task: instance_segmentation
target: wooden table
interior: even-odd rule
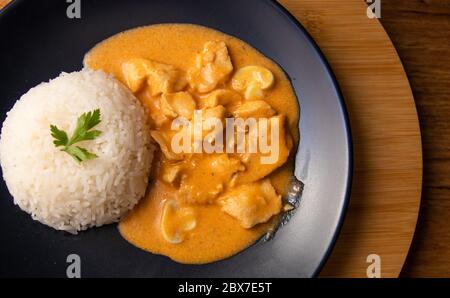
[[[343,92],[350,118],[353,133],[355,170],[351,200],[347,216],[336,246],[322,273],[322,276],[355,277],[365,277],[367,268],[367,255],[376,254],[381,257],[381,277],[397,277],[402,269],[414,232],[419,207],[422,176],[421,146],[419,126],[412,93],[405,73],[392,43],[377,19],[369,19],[366,12],[367,6],[363,0],[280,0],[283,4],[297,17],[315,39],[331,64]]]
[[[416,112],[409,84],[394,48],[378,21],[367,19],[364,0],[280,0],[304,25],[321,47],[335,72],[344,94],[350,115],[355,147],[355,176],[351,202],[342,232],[332,255],[323,272],[322,276],[366,276],[366,255],[373,253],[379,254],[382,261],[382,277],[398,277],[409,248],[417,217],[421,187],[421,144]],[[449,96],[448,81],[449,57],[441,57],[444,66],[437,68],[430,66],[424,61],[425,53],[437,54],[448,53],[450,39],[442,40],[437,49],[429,49],[423,41],[435,41],[444,34],[435,28],[449,25],[442,13],[448,0],[402,0],[390,1],[382,0],[382,21],[387,27],[404,58],[418,101],[424,133],[426,159],[425,174],[436,174],[433,178],[427,175],[425,179],[424,210],[413,250],[404,272],[405,276],[448,273],[449,227],[429,218],[431,213],[439,219],[445,219],[450,205],[442,199],[449,196],[449,176],[443,176],[449,162],[449,141],[442,138],[438,131],[449,132],[448,118],[450,107],[445,101]],[[441,254],[438,258],[442,265],[439,270],[432,272],[437,265],[431,261],[435,256],[430,248],[437,249]],[[433,94],[440,99],[424,101],[428,94]],[[423,35],[421,29],[434,28],[433,32]],[[424,235],[431,235],[429,245],[425,245]],[[422,16],[418,9],[426,6],[427,10]],[[420,22],[406,18],[420,16]],[[437,146],[433,147],[436,136],[440,137]],[[422,42],[415,42],[416,35],[420,35]],[[0,0],[0,7],[8,1]]]
[[[424,160],[424,180],[421,209],[415,237],[406,263],[403,269],[402,276],[450,277],[450,226],[449,222],[450,214],[450,0],[389,0],[382,3],[383,15],[381,21],[389,34],[401,57],[411,83],[420,119],[422,133]]]
[[[381,5],[382,16],[380,20],[393,42],[402,60],[413,90],[420,120],[423,141],[424,173],[421,210],[413,243],[401,276],[408,277],[450,277],[450,226],[447,221],[450,216],[450,71],[450,0],[382,0]],[[341,49],[336,49],[336,42],[331,43],[330,39],[337,38],[323,25],[319,25],[325,17],[318,17],[305,11],[304,3],[308,4],[308,8],[317,9],[310,1],[296,0],[281,0],[303,22],[326,52],[345,52]],[[355,254],[353,231],[358,228],[358,220],[354,219],[360,211],[352,204],[343,232],[351,234],[340,238],[334,254],[324,272],[325,275],[349,276],[348,271],[334,268],[340,263],[333,259],[340,258],[349,250],[346,254]],[[335,2],[320,0],[316,4],[323,3],[337,11],[341,11],[340,5]],[[337,73],[340,67],[339,62],[332,56],[327,54],[329,60]],[[389,235],[393,241],[380,241],[379,245],[396,245],[396,236]],[[351,113],[353,129],[364,122],[355,122],[356,115]],[[360,3],[353,3],[356,13],[360,13]],[[391,267],[388,276],[395,276],[395,270]],[[404,230],[403,237],[407,237],[408,232]],[[357,198],[358,204],[365,199]],[[395,258],[394,254],[389,254],[390,259]],[[342,76],[338,74],[338,79],[342,82]],[[355,179],[363,179],[356,174]],[[340,3],[352,3],[347,0]],[[372,35],[367,31],[367,38]],[[354,194],[351,200],[356,200]],[[326,49],[328,42],[330,49]],[[353,138],[360,138],[358,134]],[[381,58],[376,55],[374,59]]]

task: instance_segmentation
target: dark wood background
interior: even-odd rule
[[[381,0],[381,22],[392,40],[403,63],[413,91],[420,121],[423,145],[424,171],[424,176],[421,207],[416,231],[411,249],[401,275],[405,277],[450,277],[450,0]]]

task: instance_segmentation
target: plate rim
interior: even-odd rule
[[[312,275],[312,277],[317,277],[329,259],[342,229],[346,216],[350,200],[352,188],[354,163],[353,156],[353,139],[348,111],[341,88],[340,87],[336,76],[329,62],[315,40],[301,23],[289,10],[276,0],[268,0],[274,8],[274,9],[278,11],[301,31],[313,47],[315,52],[317,53],[327,73],[330,77],[333,87],[337,95],[341,112],[343,117],[345,130],[347,138],[346,142],[348,150],[348,166],[346,183],[345,188],[345,195],[343,204],[338,216],[338,223],[336,227],[331,240],[321,261]]]

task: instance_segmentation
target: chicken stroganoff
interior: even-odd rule
[[[199,264],[211,262],[231,256],[248,247],[277,224],[280,214],[294,208],[285,201],[288,188],[293,178],[293,157],[298,139],[298,103],[290,82],[280,67],[243,41],[206,27],[183,24],[166,24],[138,28],[118,34],[100,43],[85,56],[85,65],[95,70],[102,70],[115,76],[138,98],[145,107],[150,120],[151,130],[150,134],[160,149],[155,155],[151,177],[146,196],[120,223],[119,228],[122,236],[133,245],[153,253],[165,255],[178,262]],[[217,150],[206,152],[202,146],[218,146],[217,134],[224,135],[229,120],[268,119],[267,130],[258,130],[260,137],[277,147],[276,158],[269,162],[262,162],[271,152],[232,150]],[[185,150],[174,150],[173,140],[181,133],[190,138],[196,125],[197,113],[201,113],[200,132],[204,138],[199,145],[193,137]],[[220,140],[221,144],[236,149],[236,139],[229,136]],[[252,128],[247,127],[240,131],[247,140],[251,139]],[[183,118],[187,125],[173,129],[174,121]],[[210,119],[216,119],[216,127],[204,125]],[[276,145],[270,136],[277,135]],[[230,145],[229,139],[235,140]]]

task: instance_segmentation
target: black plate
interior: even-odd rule
[[[349,197],[352,167],[350,130],[343,101],[334,77],[318,48],[298,22],[275,1],[265,0],[189,0],[117,1],[100,0],[81,1],[81,19],[70,19],[66,17],[67,2],[63,0],[46,1],[16,0],[0,13],[0,77],[1,121],[17,99],[30,88],[57,75],[63,71],[69,72],[81,69],[84,54],[101,40],[129,28],[158,23],[194,23],[217,29],[246,41],[282,66],[291,79],[301,104],[301,142],[296,161],[296,175],[305,185],[300,207],[286,226],[281,228],[272,241],[256,245],[229,259],[206,265],[195,266],[178,264],[165,257],[153,255],[136,248],[121,238],[115,224],[90,230],[75,236],[53,230],[33,220],[14,204],[4,183],[0,183],[0,276],[66,276],[66,256],[75,253],[81,257],[82,277],[104,276],[115,277],[310,277],[318,273],[328,256],[337,236]]]

